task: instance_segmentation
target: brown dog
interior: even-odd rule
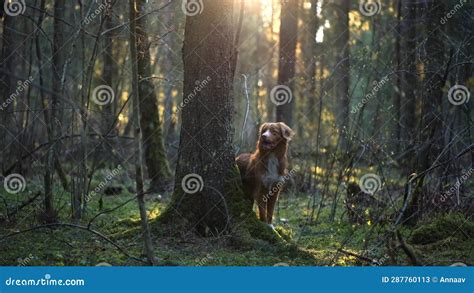
[[[273,228],[272,223],[273,212],[283,181],[283,177],[287,171],[287,155],[288,143],[291,139],[294,133],[286,124],[280,122],[276,123],[265,123],[261,125],[259,133],[259,139],[254,153],[247,153],[241,154],[236,158],[236,162],[239,168],[243,183],[244,193],[248,198],[257,202],[260,220],[266,223]]]

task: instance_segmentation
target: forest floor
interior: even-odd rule
[[[154,234],[155,253],[160,265],[210,266],[217,265],[250,266],[299,265],[340,266],[355,265],[371,265],[370,261],[356,256],[364,256],[376,261],[375,265],[391,265],[395,263],[399,265],[409,264],[401,250],[391,258],[387,255],[385,245],[375,245],[386,234],[387,228],[382,225],[375,225],[369,222],[358,225],[352,225],[348,223],[341,203],[334,221],[328,221],[330,207],[323,208],[317,224],[308,222],[307,218],[311,211],[308,206],[309,197],[301,194],[297,196],[282,196],[276,215],[276,228],[289,245],[284,248],[263,242],[252,249],[244,249],[226,246],[225,235],[219,239],[192,237],[158,237]],[[103,238],[86,230],[63,226],[51,228],[42,228],[15,234],[40,225],[38,215],[41,209],[41,200],[37,200],[17,213],[12,222],[0,221],[0,265],[17,265],[94,266],[105,262],[113,266],[134,265],[143,265],[143,263],[127,256]],[[459,214],[451,214],[428,220],[417,227],[410,229],[404,228],[401,232],[422,262],[427,265],[448,265],[458,261],[473,265],[474,259],[474,220]],[[101,233],[123,249],[130,256],[144,259],[139,215],[136,200],[130,202],[110,213],[106,213],[96,218],[91,225],[91,229]],[[86,226],[92,217],[99,213],[99,199],[91,200],[87,213],[80,222],[75,223],[70,220],[71,207],[69,194],[63,193],[57,200],[56,206],[60,207],[59,214],[61,223]],[[167,200],[155,195],[147,197],[147,206],[153,230],[157,224],[155,220],[166,207]],[[103,197],[102,212],[113,208],[133,198],[132,194],[126,191],[118,195]],[[1,194],[5,202],[13,202],[32,195],[36,192],[30,190],[27,194],[19,195]],[[0,203],[0,217],[6,214],[5,206]]]

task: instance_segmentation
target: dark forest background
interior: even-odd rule
[[[442,265],[472,265],[474,261],[474,181],[474,142],[472,89],[474,85],[473,69],[474,5],[473,0],[360,0],[127,0],[1,0],[0,117],[0,265]],[[257,221],[254,210],[243,200],[239,175],[233,160],[238,153],[253,151],[262,122],[284,121],[297,133],[289,148],[290,174],[277,205],[274,231]]]

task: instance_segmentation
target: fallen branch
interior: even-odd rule
[[[412,248],[406,243],[402,237],[401,233],[397,230],[396,234],[398,239],[400,243],[400,246],[405,253],[408,257],[412,265],[417,266],[421,266],[422,264],[421,262]]]

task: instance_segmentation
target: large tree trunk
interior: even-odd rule
[[[283,90],[274,92],[275,96],[279,91],[282,96],[282,99],[276,96],[270,97],[278,102],[276,113],[276,121],[286,122],[291,128],[293,122],[294,96],[294,81],[296,57],[297,32],[298,22],[298,0],[289,0],[285,1],[281,1],[281,15],[280,32],[279,57],[278,80],[278,86],[288,86],[292,93],[285,93]]]
[[[347,141],[346,134],[348,134],[349,114],[349,105],[350,101],[349,92],[350,72],[349,47],[349,20],[350,0],[335,0],[335,12],[337,16],[335,26],[335,49],[337,53],[336,60],[337,67],[334,72],[337,103],[339,111],[337,113],[337,120],[340,136],[341,145],[344,147]]]
[[[137,41],[139,86],[140,108],[140,120],[143,136],[143,142],[145,161],[148,172],[148,176],[151,180],[151,184],[150,189],[154,191],[164,191],[170,178],[170,172],[166,157],[161,126],[160,122],[157,97],[151,76],[151,68],[148,35],[146,33],[146,17],[137,17]],[[142,14],[145,10],[145,0],[137,0],[137,6]]]
[[[184,99],[181,109],[182,120],[177,168],[176,172],[175,191],[168,209],[162,217],[162,221],[171,224],[181,223],[188,229],[201,235],[210,236],[232,231],[249,231],[247,223],[251,223],[252,231],[263,226],[256,218],[251,208],[252,203],[245,200],[241,190],[241,181],[234,161],[233,138],[234,101],[230,92],[234,76],[233,60],[235,51],[233,44],[234,31],[233,24],[233,0],[204,0],[201,14],[186,17],[184,46],[182,53],[184,65],[184,83],[183,87]]]

